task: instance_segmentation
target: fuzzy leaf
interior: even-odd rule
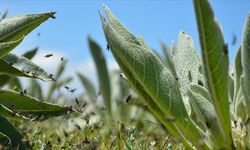
[[[29,96],[24,93],[6,90],[1,90],[0,93],[0,103],[9,109],[17,112],[24,115],[31,115],[31,117],[40,117],[39,120],[43,120],[48,118],[50,117],[54,117],[63,115],[67,114],[68,111],[70,111],[70,108],[66,107],[62,107],[58,105],[47,103],[41,100],[36,99]]]
[[[36,65],[28,59],[24,57],[19,57],[13,54],[9,54],[7,55],[1,59],[0,60],[0,73],[14,76],[18,76],[34,78],[38,78],[45,81],[52,81],[55,79],[51,76],[41,68],[40,67]]]
[[[23,39],[23,38],[19,39],[17,41],[13,41],[0,43],[0,58],[4,57],[6,55],[18,45],[20,44]]]
[[[166,64],[167,66],[174,76],[178,76],[176,74],[176,70],[174,65],[172,53],[171,51],[176,48],[174,44],[172,49],[171,49],[167,47],[168,46],[163,43],[161,43],[161,46],[165,56],[166,60]]]
[[[112,24],[114,23],[108,24],[111,22],[110,18],[108,23],[102,19],[103,29],[107,40],[110,46],[111,50],[117,61],[120,66],[124,66],[122,70],[127,72],[126,77],[130,74],[134,77],[133,83],[137,90],[136,85],[140,85],[144,93],[140,93],[142,94],[144,100],[148,94],[151,98],[148,100],[153,100],[152,104],[156,104],[154,109],[159,109],[163,112],[165,116],[170,116],[176,120],[174,123],[179,129],[181,131],[183,131],[184,136],[188,137],[191,142],[195,145],[200,146],[197,142],[202,139],[200,134],[196,128],[191,122],[184,106],[180,92],[178,88],[177,83],[171,72],[165,67],[157,57],[149,48],[145,49],[138,44],[133,40],[127,40],[125,36],[128,33],[119,33],[122,25]],[[206,145],[201,145],[205,148],[207,148]],[[105,7],[106,12],[109,10]],[[141,90],[138,92],[142,92]]]
[[[178,80],[181,86],[182,92],[182,93],[185,97],[187,91],[189,88],[191,83],[198,84],[198,79],[199,67],[200,61],[198,56],[195,51],[194,44],[192,38],[187,34],[181,31],[180,30],[179,37],[178,46],[173,57],[174,63],[176,69],[176,73],[179,80]]]
[[[218,119],[222,134],[224,138],[228,143],[228,149],[232,144],[231,127],[231,123],[229,107],[228,86],[228,71],[229,59],[227,46],[224,42],[223,35],[220,27],[217,21],[215,20],[213,11],[208,1],[209,0],[193,0],[194,4],[197,23],[199,34],[199,36],[202,52],[204,68],[206,80],[213,102]]]
[[[56,13],[54,12],[48,12],[50,13],[33,14],[21,15],[4,19],[0,21],[0,43],[4,42],[8,42],[20,39],[21,38],[26,35],[43,22],[50,18],[51,17]]]

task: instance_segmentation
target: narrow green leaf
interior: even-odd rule
[[[109,113],[111,114],[111,91],[109,75],[107,68],[107,67],[104,55],[101,49],[97,43],[90,37],[88,37],[88,41],[90,50],[95,63],[96,68],[97,72],[101,91],[104,99],[105,105]]]
[[[213,102],[218,119],[222,134],[224,138],[228,143],[228,149],[232,148],[231,127],[231,123],[229,107],[228,88],[228,71],[229,59],[227,46],[224,42],[223,35],[220,27],[217,21],[215,20],[213,11],[208,1],[209,0],[194,0],[194,4],[197,23],[198,28],[201,47],[202,51],[203,61],[206,79],[209,91],[210,91]]]
[[[246,105],[247,106],[249,106],[250,102],[250,95],[249,90],[250,92],[250,87],[246,82],[246,78],[243,74],[240,79],[241,89],[242,89],[242,93],[244,96],[244,98]],[[248,107],[247,108],[248,114],[249,116],[250,112],[250,108]]]
[[[21,38],[26,35],[43,22],[45,21],[51,17],[56,13],[54,12],[48,12],[50,13],[33,14],[21,15],[4,19],[0,21],[0,43],[5,42],[7,42],[17,40]]]
[[[58,105],[47,103],[42,100],[39,100],[31,97],[22,92],[18,92],[6,90],[1,90],[0,93],[0,103],[11,110],[19,113],[25,115],[31,115],[31,117],[39,117],[36,119],[42,120],[46,119],[50,117],[54,117],[63,115],[67,114],[67,112],[71,111],[71,108],[66,107],[62,107]]]
[[[0,115],[12,120],[30,120],[28,118],[21,115],[15,112],[0,104]]]
[[[130,40],[126,41],[126,38],[124,38],[125,33],[121,33],[121,37],[115,30],[122,27],[117,26],[113,26],[103,20],[102,20],[104,32],[107,40],[112,52],[116,58],[116,60],[120,60],[124,66],[128,69],[125,75],[130,74],[135,78],[134,84],[137,85],[138,84],[142,86],[141,88],[147,93],[159,109],[163,112],[166,117],[169,116],[173,117],[175,120],[174,124],[177,126],[184,136],[189,138],[192,143],[198,147],[202,147],[206,149],[206,145],[200,145],[198,141],[202,140],[201,135],[196,128],[191,122],[184,106],[180,92],[178,88],[177,83],[171,72],[162,64],[155,54],[154,54],[148,49],[143,49],[139,44],[135,44]]]
[[[91,99],[97,97],[97,93],[94,85],[86,76],[78,72],[77,71],[77,75],[81,82],[86,92]]]
[[[23,39],[24,38],[21,38],[15,41],[12,41],[8,42],[0,43],[0,58],[4,57],[6,55],[18,45],[20,44]]]
[[[225,148],[225,142],[222,135],[220,131],[220,128],[217,119],[213,104],[209,102],[206,98],[201,95],[190,90],[190,92],[188,93],[191,99],[191,103],[196,109],[194,110],[199,111],[195,113],[201,114],[204,119],[203,118],[199,119],[206,122],[201,123],[206,126],[206,128],[210,131],[211,135],[210,138],[211,138],[213,142],[212,149],[218,149]]]
[[[24,138],[16,129],[14,126],[12,126],[8,120],[0,115],[0,132],[8,136],[11,141],[12,147],[16,149],[17,147],[19,150],[23,150],[29,148],[30,148],[30,147],[27,142],[26,145],[22,142]]]
[[[249,13],[246,19],[246,21],[244,26],[243,35],[243,39],[241,51],[241,59],[242,64],[243,72],[244,77],[242,79],[243,81],[241,82],[242,88],[243,86],[242,90],[246,101],[246,105],[249,106],[250,104],[250,96],[249,92],[250,86],[250,13]],[[250,108],[248,108],[248,115],[250,115]]]
[[[229,99],[231,104],[233,102],[234,92],[234,85],[235,87],[233,78],[230,74],[227,76],[229,76],[228,80],[229,78],[228,84],[229,88],[228,93],[229,91],[228,95],[229,93]]]
[[[7,55],[1,59],[0,60],[0,73],[7,74],[13,76],[18,76],[34,78],[38,78],[45,81],[54,81],[55,79],[41,68],[40,67],[36,65],[28,59],[24,57],[19,57],[13,54],[9,54]]]
[[[236,103],[238,103],[236,98],[238,94],[240,87],[240,78],[242,74],[242,69],[243,71],[241,61],[241,47],[240,47],[237,52],[235,56],[234,65],[233,70],[234,68],[234,92],[233,107],[234,108],[233,111],[234,113],[236,108]]]
[[[0,87],[2,87],[7,84],[10,79],[10,76],[6,75],[0,73]],[[0,68],[1,66],[1,59],[0,61]]]
[[[34,48],[24,53],[22,56],[27,58],[31,60],[36,54],[39,48],[37,47]]]
[[[42,99],[43,97],[43,91],[41,87],[41,86],[38,81],[34,79],[30,79],[29,82],[28,88],[26,89],[29,89],[27,92],[30,96],[35,97],[39,99]]]

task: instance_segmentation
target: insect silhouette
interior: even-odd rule
[[[234,45],[236,44],[237,40],[237,38],[235,34],[233,32],[232,37],[232,39],[231,44]]]
[[[127,103],[128,103],[132,96],[131,95],[131,94],[127,97],[126,102]]]
[[[49,14],[49,17],[53,18],[51,19],[56,19],[56,18],[53,14]]]
[[[60,60],[63,61],[64,59],[62,56]]]
[[[44,57],[48,58],[53,56],[53,54],[48,54],[44,56]]]
[[[228,54],[228,44],[226,44],[228,43],[224,44],[223,49],[224,54]]]
[[[79,102],[77,98],[75,98],[75,101],[78,106]]]
[[[191,71],[189,69],[188,73],[188,77],[190,82],[192,82],[192,80]]]
[[[107,50],[109,51],[110,48],[108,44],[107,45]]]

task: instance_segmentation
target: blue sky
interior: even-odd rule
[[[37,0],[32,1],[24,0],[21,1],[15,0],[16,1],[0,0],[0,10],[1,12],[8,8],[10,16],[27,13],[37,13],[51,11],[55,11],[57,12],[55,20],[50,20],[41,25],[28,36],[27,36],[23,42],[14,52],[20,54],[26,50],[30,49],[36,46],[40,46],[40,51],[51,51],[68,58],[70,62],[68,66],[72,66],[81,70],[79,67],[88,65],[90,59],[90,54],[86,40],[87,35],[91,35],[105,50],[106,46],[106,43],[101,26],[100,19],[98,13],[98,9],[103,12],[102,4],[106,4],[125,26],[127,26],[130,31],[136,35],[142,35],[149,46],[157,50],[160,50],[160,42],[163,41],[170,45],[171,45],[172,41],[177,41],[179,31],[182,30],[186,32],[192,36],[194,40],[196,49],[200,50],[197,30],[192,1],[190,0],[157,0],[159,1],[139,0],[135,1],[129,0],[125,1],[117,0],[110,0],[106,1],[100,0],[86,0],[72,0],[68,1],[64,0],[53,0],[55,1],[45,0],[41,1]],[[212,0],[211,3],[214,9],[216,17],[222,25],[225,38],[225,41],[229,43],[230,57],[232,63],[235,51],[239,46],[241,39],[243,25],[247,14],[250,9],[250,0],[222,0],[220,1]],[[105,51],[106,56],[111,65],[115,67],[111,52]],[[230,44],[232,40],[232,34],[237,35],[237,42],[234,46]],[[41,32],[41,36],[37,37],[37,32]],[[86,69],[85,67],[82,71],[86,73]],[[68,72],[72,72],[70,69]]]

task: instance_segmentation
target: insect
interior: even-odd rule
[[[51,19],[55,19],[57,18],[53,15],[55,14],[49,14],[49,17],[53,18]]]
[[[81,130],[81,127],[77,124],[74,125],[76,126],[78,130]]]
[[[224,44],[223,49],[224,54],[228,54],[228,44],[226,44],[228,43]]]
[[[131,94],[127,97],[126,102],[127,103],[128,103],[132,96],[131,95]]]
[[[62,56],[60,60],[63,61],[64,59]]]
[[[174,77],[178,82],[179,78],[178,77],[175,73]]]
[[[85,102],[82,106],[82,108],[86,107],[87,103]]]
[[[191,71],[189,69],[188,73],[188,77],[190,82],[192,82],[192,80]]]
[[[27,94],[27,90],[25,89],[24,88],[23,94]]]
[[[41,33],[39,32],[38,31],[37,36],[40,37]]]
[[[109,51],[110,48],[108,44],[107,45],[107,50]]]
[[[237,40],[237,38],[235,34],[233,32],[232,36],[232,40],[231,44],[234,45],[236,44]]]
[[[48,58],[53,56],[53,54],[48,54],[44,56],[44,57]]]
[[[70,89],[69,92],[73,93],[78,89],[74,88],[76,89]]]
[[[75,98],[75,101],[78,106],[79,102],[77,98]]]

